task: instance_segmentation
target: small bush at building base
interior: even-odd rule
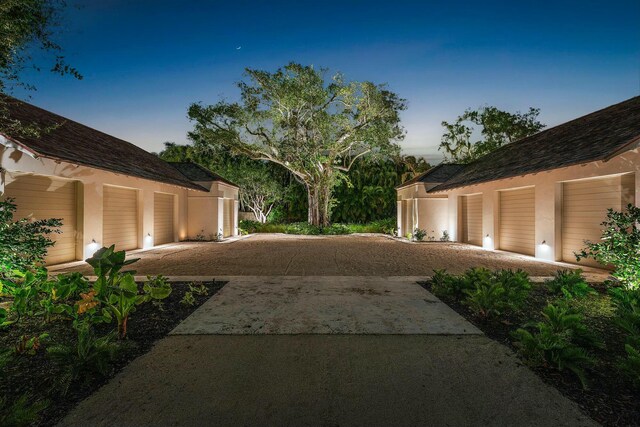
[[[588,285],[582,274],[582,270],[578,269],[576,270],[561,270],[556,272],[553,279],[545,281],[546,285],[551,292],[557,295],[561,295],[568,299],[585,297],[590,294],[596,294],[595,290]]]

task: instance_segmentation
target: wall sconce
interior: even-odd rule
[[[541,245],[546,245],[546,243],[547,245],[546,240],[543,240],[541,243]]]
[[[97,243],[95,239],[93,237],[91,241],[92,244],[96,244]]]

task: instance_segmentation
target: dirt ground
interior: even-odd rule
[[[534,276],[547,276],[568,265],[539,262],[527,257],[501,252],[487,251],[477,247],[464,244],[435,242],[411,244],[376,235],[324,236],[298,236],[278,234],[258,234],[232,243],[192,242],[178,243],[129,255],[141,259],[133,266],[139,275],[162,274],[168,276],[231,276],[244,275],[259,276],[263,275],[286,276],[431,276],[434,269],[444,269],[453,273],[459,273],[471,267],[522,269]],[[92,273],[85,263],[76,263],[56,271],[81,271],[87,274]]]

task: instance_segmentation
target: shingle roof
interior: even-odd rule
[[[208,169],[196,163],[190,162],[169,162],[169,164],[176,168],[179,171],[187,178],[192,181],[200,182],[213,181],[217,181],[222,182],[234,187],[239,188],[237,185],[212,172]]]
[[[207,190],[189,180],[177,170],[158,157],[126,141],[109,135],[35,106],[8,96],[2,95],[2,107],[6,109],[9,118],[51,130],[42,132],[39,136],[8,135],[4,136],[39,156],[97,168],[127,175],[203,191]]]
[[[396,189],[403,188],[418,183],[443,183],[462,170],[466,166],[459,164],[446,164],[442,163],[411,179],[397,186]]]
[[[533,173],[579,164],[608,159],[627,149],[631,149],[634,143],[640,142],[640,96],[638,96],[538,133],[507,145],[469,164],[459,173],[455,175],[442,184],[430,190],[432,192]]]

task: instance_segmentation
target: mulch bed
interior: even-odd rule
[[[10,403],[25,393],[29,394],[33,401],[48,399],[49,404],[41,413],[37,426],[54,425],[66,415],[75,405],[98,389],[133,360],[149,351],[157,341],[165,336],[201,305],[219,291],[227,282],[214,281],[202,282],[208,289],[208,295],[194,295],[195,304],[191,306],[179,303],[188,289],[188,283],[172,283],[173,291],[161,304],[147,303],[140,306],[129,317],[127,337],[109,376],[105,378],[95,378],[87,383],[72,384],[66,396],[62,396],[56,390],[56,384],[60,371],[47,356],[46,345],[74,342],[76,334],[69,321],[56,321],[43,325],[40,318],[34,318],[8,327],[0,337],[0,348],[12,348],[22,335],[37,336],[45,332],[50,335],[35,355],[16,355],[2,374],[0,385],[0,396],[5,396]],[[115,323],[108,325],[99,325],[96,329],[98,335],[106,334],[115,327]]]
[[[593,354],[597,360],[596,364],[587,374],[589,388],[585,391],[576,376],[569,372],[560,372],[552,368],[530,367],[543,381],[555,387],[564,395],[578,404],[583,411],[596,421],[606,426],[623,426],[640,425],[640,391],[636,388],[620,373],[618,366],[621,359],[625,354],[624,350],[625,336],[612,322],[610,318],[592,315],[586,313],[584,322],[595,331],[605,343],[605,348],[594,350]],[[438,296],[441,300],[481,330],[486,336],[511,348],[519,355],[509,333],[529,322],[540,320],[542,309],[556,297],[549,293],[544,284],[534,284],[524,309],[517,313],[502,316],[495,320],[482,320],[475,316],[467,307],[454,298]],[[596,299],[606,298],[606,290],[602,285],[592,284],[599,294]],[[428,291],[432,291],[430,282],[418,282]]]

